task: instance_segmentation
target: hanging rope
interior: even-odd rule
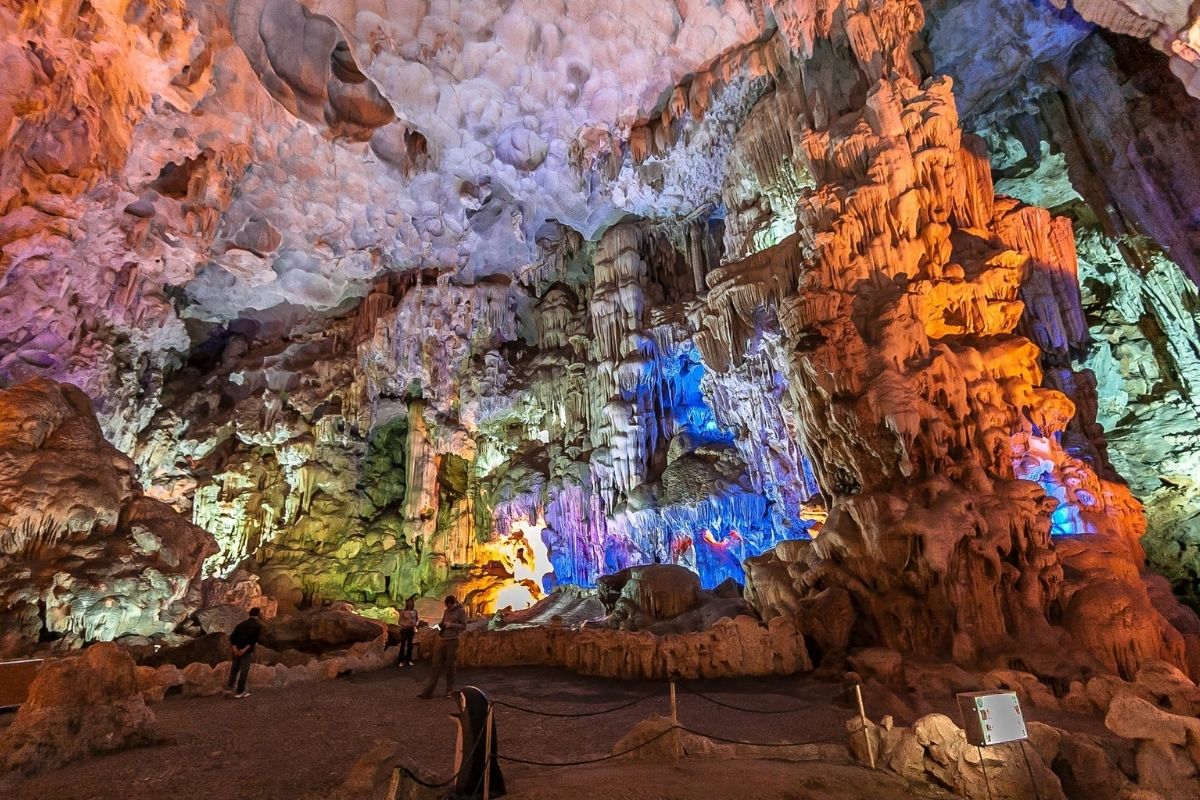
[[[564,762],[545,762],[501,755],[496,756],[500,759],[519,764],[548,767],[563,767],[598,763],[610,760],[634,752],[651,744],[672,732],[675,728],[668,728],[646,741],[618,752],[595,758]]]
[[[793,708],[781,709],[757,709],[740,706],[722,701],[693,689],[682,683],[676,683],[678,687],[691,694],[718,706],[737,711],[756,714],[770,715],[796,713],[814,708],[815,704],[809,704]]]
[[[439,783],[433,783],[426,781],[404,766],[398,766],[394,768],[416,783],[426,788],[439,789],[448,786],[456,781],[469,762],[468,752],[473,754],[478,747],[488,727],[485,725],[478,733],[469,751],[464,752],[463,760],[458,771],[445,780]],[[490,765],[485,765],[486,770]]]
[[[620,705],[604,709],[584,712],[548,712],[512,704],[499,700],[493,700],[493,705],[510,709],[520,712],[538,716],[558,718],[581,718],[597,716],[612,713],[626,709],[650,699],[661,696],[659,692],[654,692]]]

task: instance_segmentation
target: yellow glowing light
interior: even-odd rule
[[[522,522],[514,526],[520,534],[513,539],[524,544],[523,548],[519,545],[514,548],[513,571],[515,581],[532,580],[536,586],[543,586],[543,579],[553,571],[548,549],[541,534],[547,526],[545,522],[540,516],[537,522]],[[517,557],[516,552],[523,549],[523,557]]]
[[[540,512],[535,520],[518,520],[510,526],[511,533],[499,539],[493,546],[512,576],[493,596],[488,613],[507,608],[514,610],[524,610],[543,598],[541,588],[544,584],[544,579],[554,571],[542,533],[547,526]]]
[[[501,610],[507,608],[514,610],[523,610],[533,605],[537,599],[532,592],[525,584],[515,583],[502,588],[496,595],[494,602],[495,610]]]

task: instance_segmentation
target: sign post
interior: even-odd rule
[[[1028,738],[1028,733],[1018,697],[1014,691],[982,691],[958,694],[957,699],[967,742],[977,747],[986,791],[990,800],[991,794],[982,748],[1013,742],[1018,742],[1028,771],[1034,796],[1039,796],[1033,772],[1024,749],[1024,743]]]

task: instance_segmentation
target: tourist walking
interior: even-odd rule
[[[429,682],[418,697],[427,699],[432,697],[440,677],[444,674],[446,678],[446,697],[451,696],[454,686],[459,636],[466,627],[467,617],[465,609],[454,596],[448,596],[445,600],[445,609],[440,623],[437,627],[438,635],[435,643],[432,674]]]
[[[415,631],[419,622],[418,614],[414,606],[414,600],[410,598],[405,601],[404,609],[399,612],[399,625],[400,629],[399,642],[399,651],[396,666],[413,666],[414,663],[412,659]]]
[[[229,635],[232,658],[227,685],[227,693],[234,692],[236,679],[236,692],[233,696],[240,699],[250,696],[246,686],[254,651],[264,626],[259,618],[261,612],[259,608],[251,608],[247,619],[237,625]]]

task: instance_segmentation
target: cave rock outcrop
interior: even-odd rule
[[[200,604],[199,577],[204,559],[217,551],[212,536],[163,503],[141,494],[132,462],[104,440],[88,397],[74,386],[39,380],[0,391],[0,631],[0,650],[18,651],[42,640],[63,639],[69,644],[112,639],[125,634],[153,635],[169,632]]]

